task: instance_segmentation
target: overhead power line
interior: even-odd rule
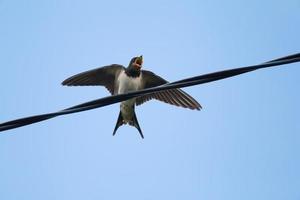
[[[264,68],[272,67],[298,62],[300,61],[300,53],[291,55],[272,60],[261,64],[243,67],[221,71],[211,73],[192,77],[158,86],[158,87],[149,88],[133,92],[122,94],[109,96],[91,101],[74,106],[60,111],[44,114],[27,117],[22,118],[10,121],[0,124],[0,131],[4,131],[28,125],[50,119],[58,116],[70,114],[89,110],[102,107],[123,101],[133,98],[165,90],[180,88],[203,84],[239,75],[245,73]]]

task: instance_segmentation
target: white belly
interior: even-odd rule
[[[131,99],[126,101],[121,102],[120,106],[120,110],[122,114],[123,119],[125,123],[128,123],[132,121],[134,114],[134,109],[135,99]]]
[[[131,91],[135,91],[139,90],[141,83],[141,76],[136,78],[128,77],[125,73],[125,71],[124,71],[119,75],[118,82],[118,86],[119,84],[118,90],[118,94],[121,94],[126,93]],[[120,107],[121,112],[125,123],[131,122],[134,114],[134,110],[135,98],[134,98],[121,102]]]

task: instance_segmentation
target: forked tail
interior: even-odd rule
[[[134,113],[133,118],[131,122],[128,124],[137,128],[136,129],[139,131],[141,137],[144,139],[144,137],[141,129],[138,122],[135,112]],[[121,112],[120,110],[117,122],[113,132],[113,136],[115,135],[118,128],[124,124],[124,122],[123,117]]]

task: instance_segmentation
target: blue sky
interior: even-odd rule
[[[146,139],[141,140],[137,130],[128,126],[122,126],[113,138],[112,133],[118,115],[119,105],[113,105],[99,109],[57,118],[29,126],[0,133],[0,199],[6,200],[21,199],[76,199],[209,199],[214,200],[225,199],[300,199],[300,115],[299,75],[300,63],[262,70],[225,80],[184,89],[202,104],[203,111],[192,111],[153,101],[136,108],[137,115]],[[89,69],[113,63],[127,65],[131,57],[144,54],[144,68],[153,71],[171,81],[218,70],[259,63],[278,57],[299,52],[300,18],[300,2],[296,0],[280,1],[131,1],[39,1],[35,0],[19,1],[0,0],[0,56],[1,75],[0,122],[20,117],[54,111],[108,95],[107,91],[100,87],[64,87],[59,84],[69,76]]]

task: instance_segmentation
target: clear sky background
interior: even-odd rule
[[[154,101],[148,102],[135,110],[146,139],[141,139],[136,128],[122,125],[114,138],[112,132],[118,116],[119,108],[117,104],[94,110],[62,117],[1,133],[0,138],[0,200],[118,199],[143,200],[161,199],[260,200],[300,199],[300,100],[299,87],[300,63],[262,70],[229,79],[184,89],[202,104],[203,111],[193,111]],[[133,56],[144,54],[144,68],[153,71],[170,81],[220,70],[259,63],[300,51],[300,0],[276,1],[154,1],[84,1],[62,0],[51,1],[29,0],[0,0],[0,90],[0,122],[26,116],[55,111],[80,103],[109,95],[103,87],[64,87],[59,84],[66,78],[82,71],[113,63],[126,65]]]

